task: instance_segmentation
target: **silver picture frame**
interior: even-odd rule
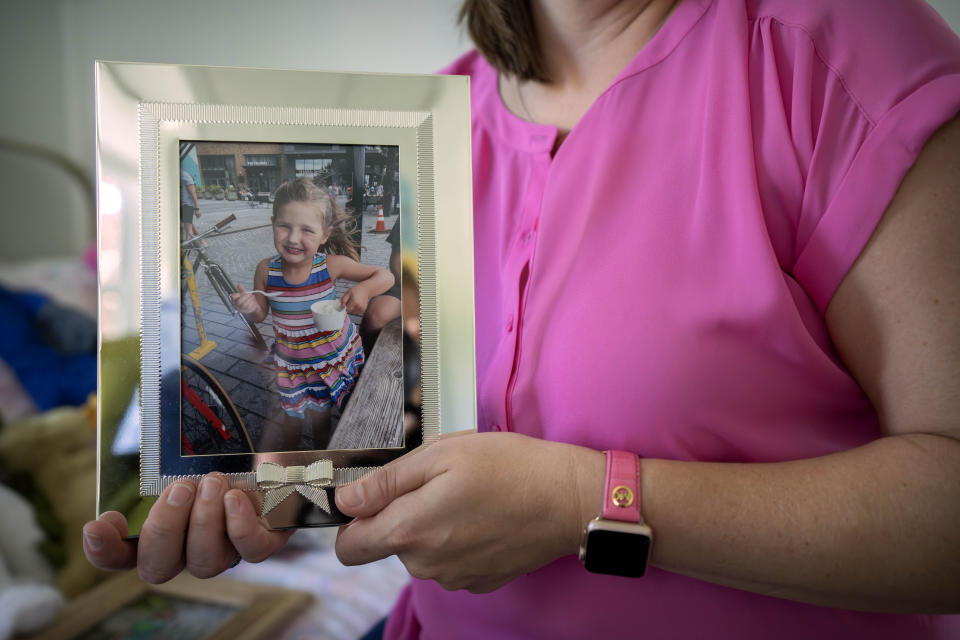
[[[98,396],[98,515],[110,509],[125,513],[135,536],[156,496],[171,482],[219,470],[233,487],[247,491],[270,528],[336,525],[346,521],[332,502],[333,488],[358,478],[422,442],[426,446],[448,431],[475,428],[472,227],[469,85],[466,77],[366,74],[97,61],[95,70],[100,320]],[[271,350],[259,352],[244,343],[244,316],[231,310],[229,294],[252,283],[251,260],[270,254],[275,211],[271,202],[276,181],[306,175],[326,189],[331,202],[350,204],[368,255],[382,254],[384,237],[361,234],[384,232],[382,211],[370,228],[372,212],[350,194],[384,186],[367,182],[365,158],[380,158],[376,171],[395,176],[389,204],[398,203],[399,241],[402,317],[388,325],[398,336],[373,342],[350,398],[331,410],[335,424],[330,441],[305,435],[300,446],[265,447],[266,437],[251,437],[255,425],[265,435],[290,416],[269,409],[271,367],[280,368]],[[192,155],[207,159],[190,167],[199,181],[227,182],[225,201],[199,206],[206,216],[194,231],[202,237],[195,241],[181,224],[181,176]],[[242,178],[252,180],[255,165],[278,164],[272,175],[256,171],[257,188],[229,182],[239,169],[234,158],[249,164]],[[419,373],[417,421],[407,417],[411,382]],[[185,436],[200,412],[213,435]],[[349,156],[354,159],[349,190],[341,181]],[[269,347],[273,336],[268,323],[258,326]],[[217,436],[238,449],[219,446]],[[367,202],[384,197],[374,190]]]

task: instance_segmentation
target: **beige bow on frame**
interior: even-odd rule
[[[262,490],[266,490],[260,516],[265,516],[294,492],[299,493],[322,509],[327,514],[332,513],[325,488],[333,486],[333,463],[329,460],[318,460],[306,466],[284,466],[269,462],[263,462],[258,465],[256,473],[257,486]]]

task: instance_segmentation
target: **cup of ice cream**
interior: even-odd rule
[[[346,312],[339,299],[336,299],[318,301],[312,304],[310,308],[313,317],[314,323],[318,330],[322,332],[328,332],[340,330],[343,326]]]

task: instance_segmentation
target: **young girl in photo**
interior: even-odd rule
[[[394,284],[394,277],[388,270],[359,262],[359,253],[348,233],[352,218],[339,206],[331,195],[308,179],[303,178],[282,185],[276,192],[272,215],[273,239],[277,255],[263,260],[256,266],[253,289],[280,294],[269,298],[261,293],[249,292],[242,287],[232,297],[234,307],[258,323],[272,313],[275,333],[276,386],[285,415],[282,446],[286,451],[299,449],[302,425],[306,422],[312,429],[315,449],[325,448],[330,436],[330,410],[333,405],[343,409],[351,393],[364,362],[364,354],[356,328],[347,315],[339,331],[322,331],[315,326],[310,307],[317,301],[335,299],[337,279],[343,278],[357,283],[342,296],[341,303],[348,313],[362,316],[371,297],[384,293]],[[276,447],[276,435],[265,431],[260,449],[270,450]]]

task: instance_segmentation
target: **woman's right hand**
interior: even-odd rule
[[[292,531],[270,531],[262,526],[249,499],[240,490],[228,490],[227,482],[220,473],[205,476],[199,488],[189,481],[177,481],[165,489],[152,508],[141,530],[139,540],[126,539],[128,532],[126,519],[118,512],[106,512],[97,520],[86,523],[83,530],[83,548],[88,560],[96,567],[108,570],[122,570],[137,567],[140,577],[148,583],[157,584],[172,579],[185,568],[194,576],[202,578],[212,577],[231,567],[240,558],[252,562],[260,562],[283,547]]]
[[[242,285],[238,285],[238,293],[230,294],[231,301],[236,309],[242,313],[247,314],[254,314],[261,310],[255,294],[248,292]]]

